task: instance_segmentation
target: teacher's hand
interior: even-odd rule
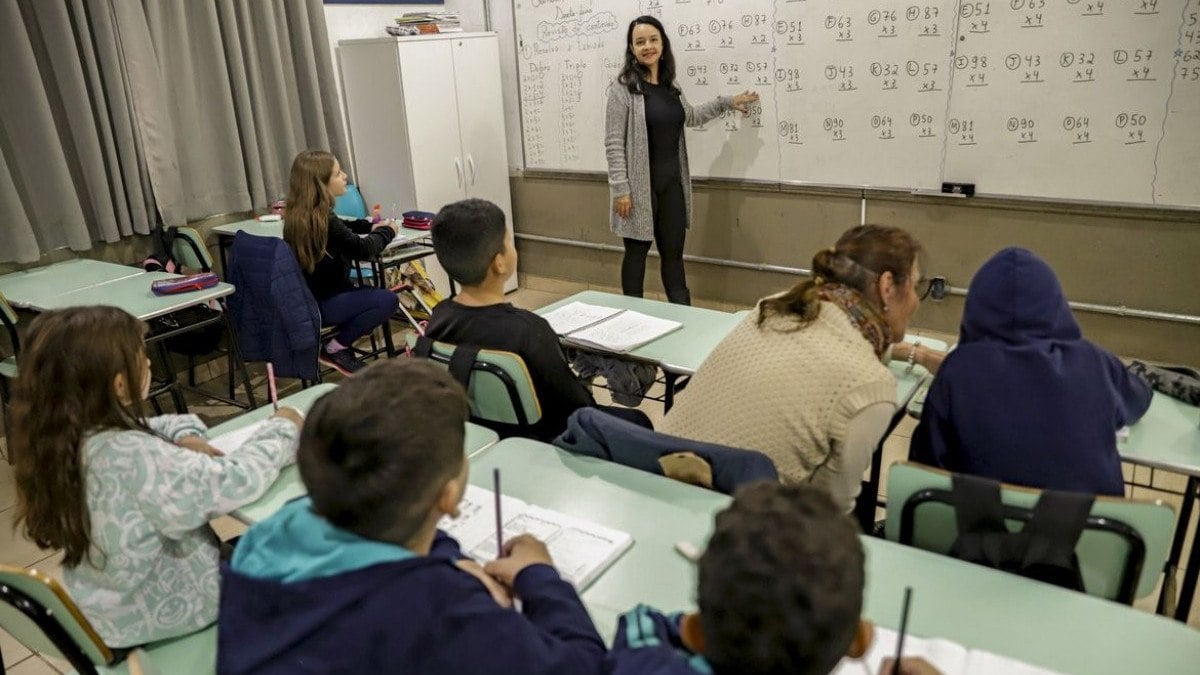
[[[759,101],[759,96],[756,92],[746,91],[733,97],[733,108],[741,113],[745,116],[749,116],[750,112],[750,104]]]
[[[630,195],[615,198],[613,202],[613,209],[616,214],[623,219],[628,218],[632,210],[632,200]]]

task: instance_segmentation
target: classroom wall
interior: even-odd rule
[[[1037,205],[985,205],[899,195],[868,200],[867,221],[904,227],[918,237],[929,251],[926,276],[945,275],[952,286],[967,287],[974,271],[994,252],[1009,245],[1027,246],[1048,260],[1057,270],[1069,300],[1200,316],[1200,214],[1152,214]],[[687,254],[808,269],[814,251],[832,244],[843,230],[860,222],[860,197],[850,192],[791,194],[772,190],[698,185],[695,196],[696,221],[688,239]],[[601,178],[550,178],[515,175],[512,180],[516,232],[607,244],[620,244],[607,228],[608,190]],[[1200,365],[1200,326],[1080,312],[1075,313],[1088,337],[1121,355]],[[529,276],[619,286],[620,253],[518,240],[522,271]],[[800,278],[793,275],[688,263],[688,275],[693,297],[748,306],[763,295],[788,287]],[[956,333],[964,299],[952,296],[939,303],[925,301],[912,322],[919,328]],[[661,290],[656,259],[651,259],[646,289]]]

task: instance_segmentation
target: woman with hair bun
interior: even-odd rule
[[[884,364],[891,356],[894,342],[898,358],[907,358],[913,347],[900,342],[919,303],[921,245],[908,233],[895,227],[864,225],[847,230],[834,246],[817,252],[812,261],[813,277],[780,294],[761,299],[755,308],[715,349],[699,369],[659,428],[662,432],[694,440],[765,452],[774,462],[784,483],[810,482],[827,490],[846,512],[853,509],[864,471],[896,408],[896,380]],[[920,349],[912,354],[914,360],[935,370],[937,364],[932,354]]]

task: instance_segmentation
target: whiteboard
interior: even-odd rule
[[[692,104],[752,88],[762,97],[749,118],[733,112],[686,133],[693,176],[788,183],[937,191],[944,181],[974,183],[979,194],[1200,208],[1200,0],[906,0],[513,0],[523,144],[527,169],[605,171],[603,133],[606,90],[622,65],[628,21],[644,13],[663,21],[677,61],[677,82]]]

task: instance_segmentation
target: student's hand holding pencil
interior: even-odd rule
[[[539,564],[545,564],[553,566],[553,561],[544,543],[529,534],[522,534],[505,542],[505,556],[490,562],[484,567],[484,571],[509,588],[513,587],[516,578],[522,570],[532,565]]]
[[[512,599],[510,591],[494,578],[485,572],[484,568],[479,565],[476,561],[468,559],[460,559],[455,563],[458,568],[479,580],[489,592],[498,605],[506,609],[512,607]]]

